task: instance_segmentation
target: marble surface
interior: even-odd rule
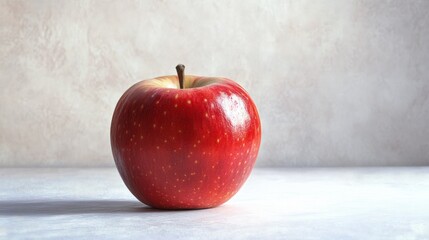
[[[124,91],[137,81],[162,75],[175,74],[175,67],[179,62],[185,64],[188,74],[228,77],[238,82],[248,91],[258,107],[261,117],[263,138],[258,166],[368,166],[429,165],[429,129],[427,125],[429,117],[429,0],[321,0],[251,0],[241,1],[219,0],[196,1],[134,0],[109,1],[85,0],[62,1],[54,0],[32,1],[0,0],[0,167],[102,167],[113,166],[109,137],[110,121],[116,103]]]
[[[185,211],[162,211],[149,208],[138,202],[128,191],[114,168],[94,169],[0,169],[0,239],[26,239],[30,238],[47,239],[228,239],[376,239],[402,240],[429,239],[429,167],[419,168],[357,168],[305,169],[255,169],[247,183],[235,197],[222,206],[214,209]]]

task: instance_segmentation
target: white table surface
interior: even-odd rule
[[[235,197],[221,207],[204,210],[178,211],[163,211],[151,209],[138,202],[128,191],[114,168],[96,169],[0,169],[0,239],[95,239],[222,239],[387,239],[391,240],[414,239],[429,239],[429,166],[419,168],[342,168],[320,169],[255,169],[248,181]]]

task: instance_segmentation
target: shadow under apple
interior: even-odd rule
[[[39,216],[60,215],[85,214],[113,214],[136,213],[146,213],[165,212],[165,210],[160,210],[151,208],[137,201],[123,200],[54,200],[56,201],[48,200],[9,200],[5,201],[0,201],[0,216],[34,216],[41,215]]]

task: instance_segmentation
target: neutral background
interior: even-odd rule
[[[175,73],[174,66],[178,63],[186,63],[188,73],[213,76],[226,76],[237,81],[249,91],[259,109],[263,125],[263,141],[257,166],[310,166],[429,165],[429,0],[362,1],[355,0],[315,1],[231,1],[227,0],[205,1],[30,1],[0,1],[0,166],[113,166],[109,140],[109,129],[112,112],[119,97],[130,85],[141,79]]]

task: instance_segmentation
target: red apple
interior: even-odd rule
[[[194,209],[215,207],[227,201],[238,191],[250,174],[256,160],[261,140],[261,126],[256,106],[245,90],[235,82],[226,78],[212,77],[184,76],[184,65],[177,65],[178,76],[164,76],[138,82],[126,91],[120,99],[114,112],[111,127],[111,145],[116,166],[125,184],[136,198],[150,206],[163,209]]]

